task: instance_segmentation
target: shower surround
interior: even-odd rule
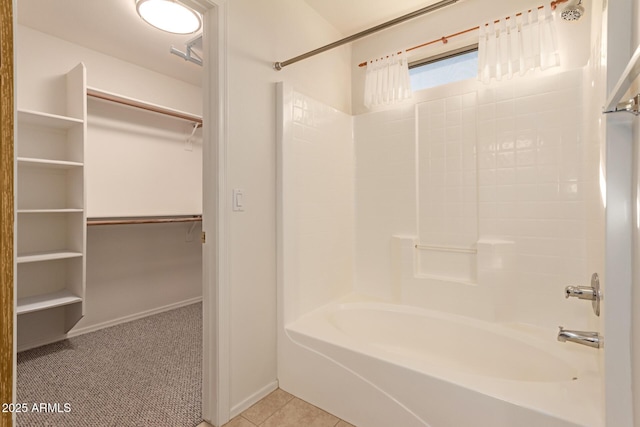
[[[583,137],[582,69],[558,73],[538,73],[486,86],[471,80],[419,92],[414,100],[386,109],[352,117],[328,107],[285,86],[279,86],[279,310],[278,371],[280,386],[358,425],[387,426],[392,416],[406,425],[441,427],[449,424],[438,408],[466,406],[482,395],[470,418],[458,420],[456,426],[472,426],[474,418],[500,411],[504,416],[491,425],[601,426],[597,353],[591,349],[556,342],[557,325],[588,330],[595,328],[590,305],[564,298],[564,285],[588,283],[588,207],[599,200],[598,139]],[[516,377],[510,387],[485,367],[504,364],[499,348],[521,348],[522,343],[532,344],[558,365],[534,378]],[[475,348],[453,345],[460,341],[474,342],[473,322],[502,337],[493,354],[485,348],[488,363],[468,367],[471,377],[462,379],[433,361],[436,354],[445,354],[445,360]],[[459,331],[429,345],[413,345],[416,337],[396,343],[375,319],[390,319],[400,337],[417,328],[429,337],[442,328]],[[551,373],[566,360],[576,360],[580,368],[559,377]],[[532,350],[511,355],[523,361],[522,369],[533,369]],[[426,404],[440,391],[448,396],[447,405]],[[417,395],[411,397],[405,393],[411,383]],[[365,304],[355,311],[346,303]]]

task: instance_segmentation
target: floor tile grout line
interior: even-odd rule
[[[274,416],[276,414],[285,408],[290,402],[294,400],[295,396],[292,396],[292,398],[288,400],[285,404],[280,407],[275,411],[271,414],[256,427],[264,426],[268,420]]]
[[[254,426],[258,427],[264,424],[271,416],[279,411],[283,408],[297,396],[295,396],[279,388],[273,391],[248,408],[240,414],[241,417],[250,422]],[[288,397],[285,402],[275,408],[275,410],[269,414],[266,418],[258,422],[254,421],[246,416],[245,415],[252,408],[267,400],[272,395],[279,391],[283,393]]]
[[[255,427],[257,427],[259,426],[250,420],[241,415],[240,414],[240,418],[244,419],[246,421],[250,424]]]
[[[257,427],[261,427],[265,426],[267,422],[277,414],[283,410],[294,401],[297,399],[305,404],[313,407],[320,411],[332,416],[337,419],[335,423],[332,427],[336,427],[342,422],[347,422],[333,414],[330,413],[325,410],[294,395],[283,390],[289,397],[285,403],[280,406],[266,418],[257,424],[247,418],[242,414],[242,413],[238,416],[248,422],[252,426]],[[267,398],[267,396],[254,404],[255,406],[263,400]]]

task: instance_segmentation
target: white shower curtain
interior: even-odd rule
[[[364,105],[368,108],[377,105],[385,105],[404,100],[412,97],[407,57],[406,53],[401,53],[397,54],[392,54],[385,58],[372,61],[367,64],[364,99]]]
[[[546,12],[550,7],[544,7],[540,14],[537,8],[523,12],[521,16],[512,16],[507,19],[502,19],[496,24],[492,21],[485,25],[481,25],[478,50],[479,56],[479,64],[478,79],[488,84],[492,79],[501,80],[504,76],[509,79],[515,74],[523,75],[529,70],[537,68],[544,70],[560,64],[555,24],[552,14]]]

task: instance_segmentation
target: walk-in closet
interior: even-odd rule
[[[17,426],[56,425],[198,425],[201,420],[202,356],[202,53],[201,29],[187,34],[175,34],[159,30],[140,19],[135,0],[109,2],[17,0],[16,56],[17,130],[16,138],[17,186],[17,401],[28,405],[17,416]]]

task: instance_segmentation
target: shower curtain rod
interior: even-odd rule
[[[405,52],[409,52],[415,50],[440,42],[444,44],[448,43],[448,39],[458,36],[474,31],[479,30],[480,26],[476,26],[450,35],[444,36],[440,38],[432,40],[428,42],[406,49]],[[570,0],[556,0],[552,1],[550,5],[552,10],[556,9],[558,4],[561,4]],[[369,61],[366,61],[359,64],[358,63],[358,67],[365,67]],[[546,6],[542,5],[537,7],[538,11],[542,9]],[[521,16],[523,13],[518,13],[514,16]],[[499,23],[501,20],[495,20],[494,23]],[[504,19],[510,19],[508,16]],[[398,52],[399,55],[403,52]]]
[[[390,27],[420,16],[460,1],[461,0],[443,0],[423,8],[373,27],[337,41],[319,48],[300,55],[282,62],[275,62],[272,67],[278,71],[287,66],[316,55],[367,36]]]

